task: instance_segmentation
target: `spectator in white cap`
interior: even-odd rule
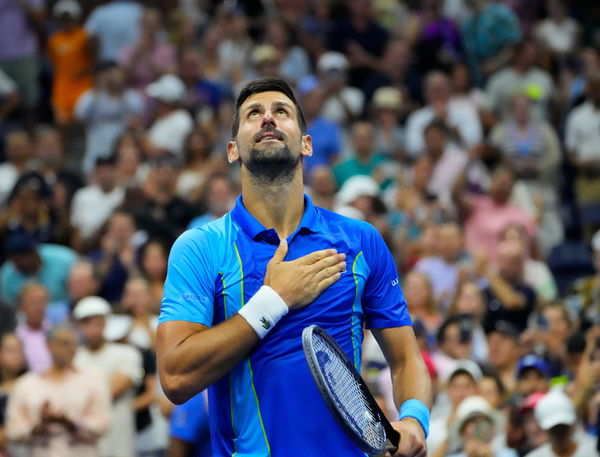
[[[146,91],[149,96],[156,100],[156,118],[148,130],[145,145],[147,155],[152,159],[170,153],[182,160],[183,154],[186,137],[193,130],[194,122],[190,114],[181,106],[186,92],[185,86],[179,77],[173,74],[165,74],[147,86]]]
[[[445,454],[450,444],[450,439],[449,434],[452,424],[455,423],[458,417],[458,407],[467,398],[478,394],[478,384],[482,378],[482,373],[477,363],[468,359],[460,359],[455,362],[454,369],[450,372],[448,377],[442,380],[446,383],[446,389],[440,392],[436,397],[432,413],[432,420],[430,430],[430,434],[427,440],[428,446],[433,455]]]
[[[348,179],[337,193],[334,211],[357,219],[366,220],[368,216],[372,216],[373,198],[379,195],[379,187],[376,181],[371,177],[364,175],[357,175]]]
[[[525,457],[595,457],[599,455],[593,439],[589,435],[576,433],[577,415],[572,401],[561,389],[553,389],[537,403],[533,413],[540,428],[547,432],[548,442],[528,453]]]
[[[450,457],[517,457],[518,454],[512,449],[506,447],[498,438],[498,413],[482,396],[470,396],[462,401],[458,407],[456,415],[457,419],[454,425],[454,431],[457,435],[460,451],[456,453],[451,454]]]
[[[94,368],[100,371],[110,386],[112,400],[111,427],[100,441],[101,457],[135,457],[135,425],[133,405],[135,389],[142,379],[143,374],[141,353],[131,345],[109,342],[105,337],[107,319],[111,312],[110,304],[102,298],[97,296],[89,296],[79,301],[73,311],[73,317],[82,333],[84,345],[79,348],[75,357],[75,366],[84,369]]]
[[[349,65],[348,61],[344,55],[338,52],[329,51],[322,54],[317,63],[317,71],[320,82],[326,93],[325,101],[323,105],[322,112],[323,117],[337,123],[341,126],[347,125],[354,120],[362,113],[364,106],[364,95],[360,89],[353,87],[347,86],[347,73]]]

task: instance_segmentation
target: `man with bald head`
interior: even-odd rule
[[[460,101],[452,97],[449,78],[445,73],[438,71],[433,71],[427,74],[424,85],[424,95],[426,102],[425,106],[413,112],[408,118],[406,126],[406,150],[409,156],[413,158],[423,155],[425,147],[424,134],[426,126],[435,120],[443,121],[453,134],[452,140],[460,146],[469,147],[482,142],[482,129],[478,114],[471,105]]]
[[[524,266],[527,255],[523,244],[517,240],[506,240],[499,244],[497,252],[497,267],[495,271],[490,267],[484,255],[480,253],[476,256],[477,270],[487,281],[488,285],[483,291],[485,301],[488,305],[484,319],[484,329],[493,329],[497,321],[504,320],[514,325],[519,332],[525,330],[529,316],[534,309],[536,302],[536,292],[524,282]]]
[[[22,343],[29,370],[39,373],[43,372],[49,368],[51,364],[51,358],[46,341],[46,333],[49,329],[49,325],[46,319],[46,311],[49,300],[49,294],[46,288],[42,284],[36,283],[31,283],[23,288],[19,296],[18,302],[24,321],[16,328],[16,333]]]

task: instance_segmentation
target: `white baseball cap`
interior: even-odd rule
[[[341,188],[336,195],[336,203],[341,206],[348,205],[361,196],[367,196],[374,197],[379,195],[380,189],[378,184],[372,177],[365,175],[355,175],[345,181]]]
[[[542,430],[548,430],[558,425],[573,425],[576,421],[576,414],[574,405],[572,401],[562,390],[557,388],[552,390],[541,399],[534,408],[534,415],[538,424]]]
[[[52,12],[55,17],[59,17],[64,14],[68,14],[75,19],[79,19],[82,14],[82,10],[80,4],[75,0],[59,0],[52,9]]]
[[[497,413],[493,407],[488,402],[485,398],[481,396],[474,395],[466,398],[459,404],[456,413],[456,429],[459,434],[469,419],[477,417],[485,417],[491,422],[494,427],[497,425]]]
[[[96,296],[88,296],[78,301],[72,313],[74,320],[80,320],[94,316],[108,316],[111,312],[111,306],[104,298]]]
[[[325,73],[329,71],[344,71],[348,69],[349,65],[347,58],[342,53],[333,51],[328,51],[321,55],[317,63],[317,68],[319,72]]]
[[[459,373],[466,373],[472,378],[475,383],[477,383],[482,379],[483,375],[481,370],[479,366],[475,361],[468,359],[462,359],[457,361],[455,366],[453,370],[449,373],[448,379],[450,379]]]
[[[166,74],[147,86],[146,91],[148,95],[152,97],[168,103],[174,103],[182,100],[186,92],[185,85],[178,76],[171,74]]]

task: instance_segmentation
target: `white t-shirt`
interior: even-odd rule
[[[600,160],[600,109],[595,108],[591,101],[586,101],[585,103],[573,109],[568,116],[566,126],[565,141],[568,150],[575,153],[579,160]]]
[[[158,148],[166,150],[176,155],[177,157],[182,158],[183,154],[184,144],[186,138],[193,128],[193,120],[188,112],[182,109],[177,110],[156,120],[149,129],[148,134],[148,138],[151,144]]]
[[[135,348],[129,345],[114,343],[107,343],[96,351],[91,351],[85,347],[80,347],[75,358],[75,365],[83,369],[95,369],[99,371],[106,377],[107,381],[116,373],[121,373],[131,378],[133,382],[132,388],[117,399],[113,400],[111,415],[111,427],[100,441],[101,457],[135,457],[135,438],[136,434],[134,413],[132,405],[132,401],[135,395],[135,387],[141,382],[143,375],[143,369],[141,353]]]
[[[565,18],[562,22],[558,23],[551,19],[547,18],[541,22],[538,31],[538,35],[541,40],[548,45],[551,50],[561,53],[565,53],[573,50],[576,43],[578,32],[578,27],[576,22],[571,18]]]
[[[74,195],[71,210],[71,224],[78,229],[81,236],[85,239],[87,239],[94,235],[108,219],[115,208],[121,204],[125,195],[125,190],[120,187],[116,187],[111,191],[107,193],[103,192],[98,185],[90,185],[78,190]]]
[[[596,449],[595,444],[593,440],[585,439],[587,440],[581,441],[577,440],[578,447],[571,457],[598,457],[598,453]],[[553,451],[550,444],[546,443],[525,455],[525,457],[561,457]]]

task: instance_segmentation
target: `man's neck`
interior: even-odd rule
[[[302,172],[298,169],[292,181],[280,185],[278,184],[264,185],[253,180],[247,175],[247,171],[243,170],[242,191],[242,197],[245,208],[266,228],[273,228],[281,238],[286,238],[293,233],[299,224],[304,211],[304,194],[302,182]]]
[[[60,379],[64,377],[70,370],[71,372],[71,366],[69,365],[63,367],[59,366],[53,365],[46,373],[47,376],[54,379]]]
[[[569,440],[566,442],[560,441],[552,442],[551,445],[553,452],[560,457],[569,457],[573,455],[576,451],[578,446],[573,440]]]

